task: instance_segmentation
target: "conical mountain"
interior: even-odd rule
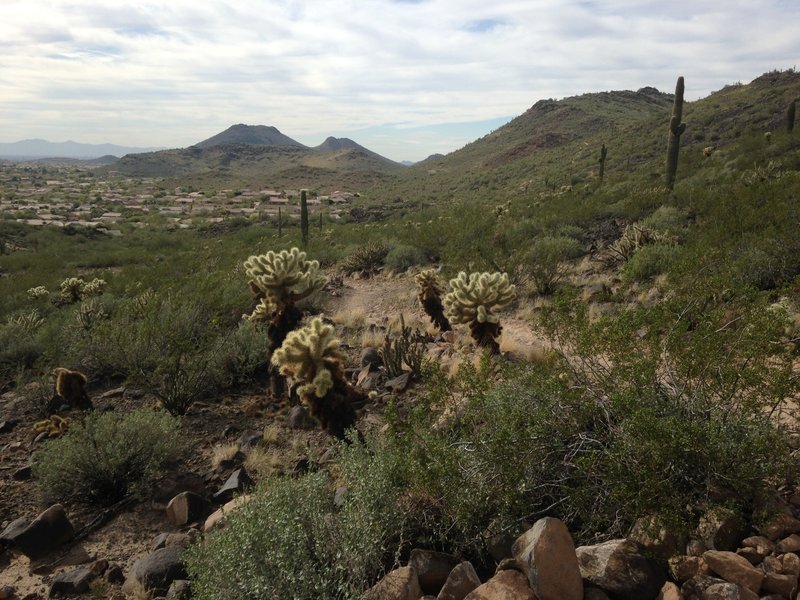
[[[241,145],[274,146],[303,148],[307,147],[282,133],[273,126],[237,124],[195,145],[200,148],[210,148],[222,145]]]

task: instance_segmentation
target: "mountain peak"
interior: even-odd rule
[[[240,124],[233,125],[224,131],[197,144],[196,147],[203,148],[210,148],[216,146],[230,144],[237,144],[267,146],[276,146],[306,148],[307,147],[283,134],[274,126]]]

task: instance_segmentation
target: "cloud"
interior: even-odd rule
[[[29,137],[180,147],[204,139],[237,122],[274,125],[294,138],[360,131],[402,121],[414,127],[386,129],[393,153],[374,147],[393,158],[422,158],[432,153],[409,137],[441,123],[485,122],[501,115],[518,115],[539,99],[648,85],[671,90],[678,73],[687,77],[687,98],[696,98],[733,81],[750,79],[769,69],[793,67],[800,56],[800,45],[792,24],[800,17],[800,4],[770,0],[754,3],[743,0],[608,1],[498,0],[492,4],[476,0],[334,0],[323,2],[301,0],[231,1],[148,0],[113,5],[95,0],[43,1],[0,3],[0,79],[6,84],[0,102],[7,141]],[[401,136],[406,138],[410,155],[401,152]],[[470,139],[447,139],[460,146]]]

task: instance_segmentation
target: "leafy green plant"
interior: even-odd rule
[[[678,253],[677,247],[665,244],[653,244],[641,248],[634,253],[624,265],[622,271],[623,277],[630,281],[645,281],[668,271],[670,267],[674,264]]]
[[[577,240],[564,236],[543,236],[535,239],[531,245],[530,251],[526,255],[527,264],[523,268],[530,278],[539,294],[544,295],[551,295],[556,289],[559,283],[567,273],[567,261],[578,257],[582,252],[580,245]]]
[[[404,244],[396,244],[387,253],[384,260],[386,266],[397,272],[403,272],[411,267],[423,264],[428,261],[428,257],[424,251],[416,247]]]
[[[162,474],[164,469],[181,455],[182,445],[178,420],[165,413],[140,410],[125,414],[114,412],[89,414],[83,423],[73,422],[68,432],[63,437],[46,442],[42,449],[36,452],[33,459],[33,474],[46,498],[56,501],[75,500],[91,504],[110,505],[130,495],[142,497],[149,491],[149,486]]]

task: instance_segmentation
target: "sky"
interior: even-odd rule
[[[110,2],[106,0],[0,0],[0,143],[33,138],[136,146],[187,147],[236,124],[271,125],[303,144],[317,145],[330,135],[349,138],[393,160],[421,160],[433,153],[449,153],[493,130],[542,99],[648,86],[672,92],[678,75],[685,76],[687,101],[703,97],[729,83],[748,82],[768,70],[794,68],[800,61],[799,0],[490,0],[151,0]]]

